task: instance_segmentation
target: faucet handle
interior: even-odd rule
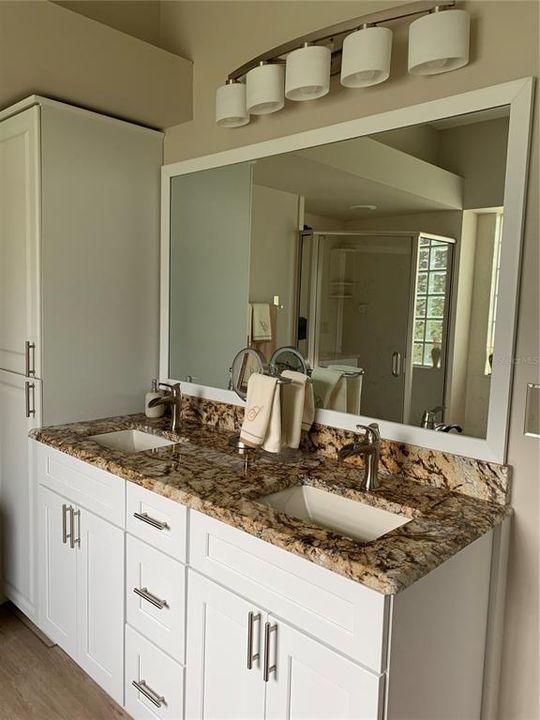
[[[379,427],[378,423],[372,423],[368,425],[357,424],[356,429],[366,435],[366,438],[369,443],[377,443],[381,440]]]
[[[172,384],[163,382],[159,382],[159,387],[167,388],[170,392],[173,397],[180,397],[181,395],[181,387],[180,383],[176,383]]]

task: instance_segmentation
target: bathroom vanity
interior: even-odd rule
[[[34,430],[38,517],[39,626],[135,718],[239,718],[346,719],[480,717],[487,631],[493,545],[509,517],[509,508],[397,477],[382,477],[380,489],[370,493],[359,491],[359,468],[309,455],[288,466],[258,454],[247,462],[227,445],[231,432],[186,422],[178,436],[166,431],[166,420],[127,417]],[[275,509],[274,495],[297,487],[317,491],[364,508],[365,518],[356,521],[357,532],[367,532],[365,541],[334,529],[340,514],[315,520]]]

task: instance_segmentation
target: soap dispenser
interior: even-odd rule
[[[145,394],[145,411],[146,417],[151,418],[158,418],[163,416],[164,412],[164,405],[158,405],[154,407],[149,407],[149,404],[153,399],[161,397],[163,393],[158,390],[158,383],[157,379],[153,379],[151,385],[151,390]]]

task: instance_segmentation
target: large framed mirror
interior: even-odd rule
[[[288,346],[300,351],[311,371],[317,406],[317,422],[352,429],[358,423],[380,422],[382,437],[498,462],[505,461],[530,127],[533,79],[525,79],[163,167],[160,377],[183,383],[185,393],[233,403],[241,402],[229,389],[231,360],[244,345],[255,348],[269,361],[278,348]]]

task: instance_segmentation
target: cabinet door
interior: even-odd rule
[[[31,469],[34,444],[28,437],[28,431],[40,423],[40,407],[41,387],[40,381],[26,379],[16,374],[0,370],[0,524],[0,575],[3,579],[4,594],[29,617],[36,622],[37,606],[35,568],[35,488]]]
[[[25,342],[29,341],[38,345],[39,301],[38,247],[39,187],[39,108],[34,107],[0,123],[0,368],[26,375],[26,359]],[[37,361],[36,374],[39,378],[39,358],[31,357],[31,362]]]
[[[266,720],[378,720],[382,715],[382,706],[379,702],[381,683],[381,677],[372,673],[282,622],[271,617],[264,630],[268,641],[268,666],[271,671],[268,676],[266,700]]]
[[[263,720],[264,713],[265,684],[262,680],[262,625],[264,621],[263,613],[245,600],[189,570],[188,577],[188,616],[186,710],[186,720]],[[248,670],[248,653],[253,658]],[[247,647],[251,639],[251,648]]]
[[[124,632],[124,534],[122,530],[82,508],[75,518],[74,527],[77,559],[77,662],[101,687],[119,703],[123,705],[123,654]]]
[[[77,553],[75,549],[71,548],[68,536],[70,529],[69,501],[44,487],[38,486],[38,511],[40,620],[39,624],[43,632],[62,647],[70,656],[76,657],[76,571]]]

